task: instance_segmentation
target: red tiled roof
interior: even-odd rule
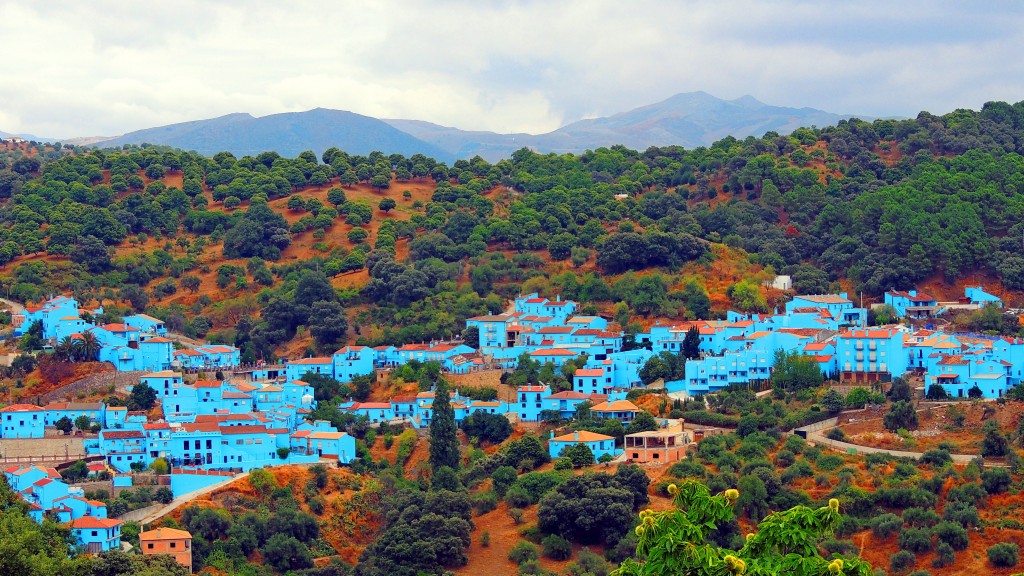
[[[560,349],[540,349],[530,353],[531,356],[577,356],[578,353],[570,350]]]
[[[601,369],[577,369],[574,374],[574,376],[579,377],[599,377],[604,375],[604,371]]]
[[[138,329],[121,323],[111,323],[100,326],[102,328],[108,331],[113,332],[131,332],[133,331],[138,332]]]
[[[570,391],[564,391],[553,394],[545,397],[551,399],[584,399],[588,398],[588,395],[575,391],[568,390]]]
[[[193,385],[194,388],[219,388],[222,386],[222,382],[215,380],[197,380]]]
[[[391,403],[379,402],[364,402],[362,403],[356,403],[349,407],[348,410],[371,409],[391,409]]]
[[[120,439],[143,438],[145,434],[141,431],[135,430],[128,430],[116,431],[104,430],[102,432],[104,439]]]
[[[290,364],[309,365],[317,364],[315,365],[330,364],[333,362],[332,358],[324,357],[316,357],[314,358],[306,358],[290,361]]]
[[[0,412],[24,412],[43,411],[43,408],[38,406],[27,404],[14,404],[0,409]]]
[[[270,431],[267,427],[260,425],[241,425],[237,426],[220,426],[220,432],[225,435],[236,434],[250,434],[269,433]]]
[[[107,529],[116,527],[122,524],[122,521],[109,518],[100,518],[93,516],[84,516],[73,520],[70,524],[71,528],[76,529]]]

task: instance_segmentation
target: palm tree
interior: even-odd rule
[[[54,348],[53,355],[54,359],[62,362],[72,360],[77,346],[74,340],[70,336],[66,336],[60,340]]]
[[[84,361],[95,361],[97,358],[102,346],[93,332],[84,332],[81,339],[79,341],[80,358]]]

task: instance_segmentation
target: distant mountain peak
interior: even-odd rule
[[[363,156],[373,150],[408,155],[419,153],[447,162],[479,155],[490,161],[509,157],[515,150],[526,147],[542,152],[572,153],[619,144],[641,151],[653,146],[679,145],[688,148],[707,146],[727,136],[742,138],[749,136],[759,137],[769,131],[787,134],[800,127],[832,125],[852,115],[834,114],[810,108],[791,108],[767,104],[750,95],[726,101],[703,91],[677,93],[661,101],[608,116],[577,121],[545,134],[501,134],[485,131],[466,131],[422,120],[378,119],[348,111],[319,107],[301,112],[285,112],[258,117],[242,112],[137,131],[100,142],[100,147],[139,143],[163,144],[210,154],[226,150],[238,155],[255,154],[270,149],[290,158],[305,150],[322,151],[332,146]]]

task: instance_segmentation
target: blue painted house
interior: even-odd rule
[[[891,306],[900,318],[908,317],[913,319],[928,318],[936,315],[939,311],[938,303],[935,298],[923,293],[918,293],[918,290],[900,291],[889,290],[884,295],[884,304]]]
[[[347,346],[336,351],[332,358],[332,377],[339,382],[350,382],[356,377],[371,374],[375,372],[377,354],[374,349],[363,346]]]
[[[541,413],[544,409],[543,398],[550,396],[551,390],[549,386],[545,385],[533,385],[531,386],[520,386],[517,390],[517,397],[518,401],[514,406],[514,412],[518,414],[519,420],[525,422],[538,422],[541,418]]]
[[[965,298],[970,301],[970,303],[982,306],[994,305],[1001,308],[1003,307],[1003,303],[1002,299],[985,291],[981,285],[976,287],[969,287],[965,288]]]
[[[123,318],[123,323],[129,326],[136,328],[142,332],[155,334],[161,336],[167,336],[167,329],[165,324],[162,320],[143,314],[136,314],[138,315],[127,316]]]
[[[70,523],[71,533],[77,544],[90,554],[96,554],[120,548],[121,521],[113,519],[90,516],[84,516],[74,520]]]
[[[606,454],[613,457],[621,454],[623,450],[615,448],[615,439],[612,437],[588,431],[576,431],[548,440],[549,454],[552,458],[558,458],[569,448],[579,444],[586,445],[594,455],[595,461]]]
[[[296,380],[301,380],[305,374],[310,373],[321,375],[334,378],[334,359],[331,357],[313,357],[311,358],[304,358],[290,361],[286,366],[285,378],[289,381]]]
[[[0,437],[5,439],[12,438],[44,438],[45,414],[44,409],[38,406],[27,404],[14,404],[0,409]]]

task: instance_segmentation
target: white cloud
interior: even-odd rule
[[[245,111],[259,115],[321,107],[344,109],[376,117],[421,119],[466,129],[543,132],[580,118],[611,114],[657,101],[679,92],[703,90],[727,99],[749,94],[771,104],[818,107],[832,112],[911,116],[923,109],[940,114],[958,107],[979,107],[985,100],[1020,100],[1024,94],[1024,63],[1015,57],[1024,47],[1024,9],[1014,3],[954,4],[933,2],[897,3],[884,2],[832,3],[789,1],[682,2],[575,0],[559,3],[512,1],[488,3],[454,0],[412,3],[394,1],[329,3],[260,1],[243,3],[204,1],[128,3],[112,1],[27,3],[0,0],[0,34],[9,54],[0,64],[0,129],[57,137],[120,133],[152,126]]]

